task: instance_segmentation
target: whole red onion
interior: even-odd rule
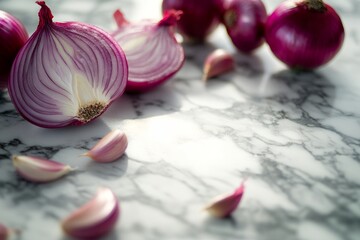
[[[18,52],[25,43],[28,38],[27,32],[25,28],[21,22],[10,14],[0,10],[0,50],[1,48],[0,55],[0,87],[6,87],[12,64]]]
[[[202,41],[218,26],[221,9],[219,8],[221,1],[217,0],[164,0],[162,4],[162,9],[163,13],[170,9],[181,10],[183,14],[181,18],[177,24],[179,32],[186,38],[192,40],[198,41]]]
[[[261,0],[232,0],[225,6],[224,18],[223,20],[228,33],[233,43],[237,48],[239,50],[246,53],[250,52],[258,47],[263,44],[264,40],[264,29],[267,16],[266,10],[264,5]]]
[[[294,68],[309,69],[315,68],[327,63],[337,54],[341,47],[344,39],[344,28],[341,20],[337,13],[330,5],[326,4],[321,0],[299,0],[295,1],[286,1],[280,4],[267,20],[265,38],[275,56],[290,67]]]

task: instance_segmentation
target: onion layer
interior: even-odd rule
[[[124,54],[119,45],[106,33],[97,27],[77,22],[57,23],[52,22],[53,15],[43,0],[38,2],[41,7],[39,14],[39,24],[36,30],[16,57],[12,69],[9,84],[9,90],[10,96],[17,110],[25,119],[38,126],[52,128],[62,127],[70,125],[79,125],[87,123],[99,116],[115,99],[122,95],[125,88],[128,72],[127,62]]]
[[[0,50],[1,48],[0,55],[0,88],[7,86],[7,83],[13,62],[18,52],[28,39],[28,35],[26,30],[22,23],[17,19],[11,15],[5,12],[0,10]]]
[[[179,32],[187,39],[198,41],[203,41],[218,25],[221,12],[221,5],[219,0],[163,0],[162,7],[163,13],[164,13],[172,9],[179,10],[183,12],[183,16],[182,17],[177,25]]]
[[[64,231],[67,235],[71,236],[77,239],[99,239],[103,236],[110,232],[115,226],[118,220],[120,213],[120,205],[118,200],[114,193],[108,188],[100,188],[92,199],[72,213],[66,218],[62,221],[62,227]]]
[[[299,1],[286,1],[280,4],[276,9],[269,17],[266,24],[266,40],[275,56],[290,67],[294,68],[311,69],[318,67],[330,61],[338,52],[343,44],[344,36],[344,28],[341,19],[332,7],[326,4],[321,0],[301,0]]]
[[[228,33],[233,43],[237,49],[243,52],[247,53],[252,51],[263,44],[264,40],[264,31],[267,15],[265,7],[261,0],[232,0],[225,6],[224,20],[223,20]]]
[[[119,10],[114,13],[114,16],[119,28],[112,35],[118,43],[122,46],[129,64],[129,76],[126,90],[130,92],[140,92],[148,90],[162,83],[170,78],[180,70],[184,62],[184,51],[182,46],[177,41],[174,35],[173,28],[180,16],[181,12],[177,11],[169,11],[159,22],[149,21],[143,21],[130,24]]]

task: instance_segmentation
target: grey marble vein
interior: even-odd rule
[[[101,118],[85,126],[60,129],[41,129],[23,120],[16,111],[6,90],[0,92],[0,222],[23,231],[18,240],[67,240],[59,226],[59,221],[91,198],[100,186],[110,187],[116,194],[121,204],[121,217],[114,230],[103,239],[157,240],[161,239],[172,240],[198,239],[203,240],[233,240],[237,239],[258,240],[360,240],[360,113],[359,46],[360,0],[342,1],[328,0],[330,4],[338,11],[344,22],[346,33],[345,44],[336,58],[326,66],[311,72],[295,72],[289,70],[273,56],[266,44],[251,55],[237,54],[223,28],[219,28],[204,45],[185,45],[186,61],[180,72],[164,85],[148,93],[123,96],[115,102]],[[159,17],[161,1],[67,0],[48,2],[53,8],[56,21],[76,20],[91,23],[110,31],[116,29],[111,14],[117,8],[123,9],[129,19],[135,19]],[[13,154],[32,155],[51,159],[71,165],[77,170],[58,181],[46,184],[30,183],[17,176],[10,159]],[[109,130],[121,128],[128,135],[129,145],[125,155],[113,164],[98,164],[80,155],[88,150]],[[241,183],[246,178],[246,191],[240,207],[230,218],[222,220],[211,218],[201,209],[216,195],[231,191]],[[235,54],[236,67],[235,71],[210,80],[205,84],[201,80],[203,60],[212,50],[222,47]],[[31,1],[21,0],[5,0],[0,2],[0,9],[10,12],[23,21],[31,34],[36,29],[38,6]],[[280,1],[265,0],[265,5],[270,13]]]

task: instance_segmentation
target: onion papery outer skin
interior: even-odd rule
[[[290,1],[289,0],[280,4],[272,14],[268,18],[266,25],[265,36],[266,40],[275,56],[291,68],[306,69],[313,69],[328,63],[340,50],[344,40],[344,28],[340,17],[330,5],[324,3],[325,9],[320,10],[310,9],[305,1]]]
[[[175,37],[173,28],[180,16],[181,12],[177,11],[170,11],[158,22],[147,20],[133,23],[129,23],[123,16],[123,15],[118,9],[114,14],[115,19],[119,28],[112,34],[114,38],[122,47],[126,55],[129,67],[129,75],[126,90],[128,92],[144,92],[156,87],[172,77],[180,70],[184,63],[185,58],[183,46],[178,43]]]
[[[6,88],[12,65],[13,62],[17,54],[24,45],[28,38],[28,33],[23,25],[20,21],[10,14],[0,10],[0,71],[0,88]]]
[[[100,188],[97,192],[94,198],[71,214],[63,220],[62,224],[62,228],[64,232],[70,236],[74,237],[78,239],[97,239],[103,236],[111,231],[114,227],[119,217],[120,213],[120,205],[114,193],[110,189],[106,188]]]
[[[219,20],[221,15],[222,8],[220,6],[220,0],[163,0],[162,6],[162,10],[164,14],[168,11],[172,9],[183,11],[183,15],[177,24],[177,28],[180,34],[182,34],[185,38],[187,40],[195,42],[201,42],[205,40],[207,36],[213,32],[219,24]]]
[[[266,8],[261,0],[232,0],[226,4],[223,20],[227,31],[233,43],[240,52],[249,53],[260,46],[264,43],[264,39],[265,25],[267,17]]]
[[[37,29],[18,54],[13,64],[9,84],[9,94],[18,112],[28,121],[38,126],[48,128],[57,128],[72,125],[81,125],[89,122],[101,115],[112,102],[123,94],[128,76],[128,68],[125,54],[117,43],[104,31],[96,27],[82,23],[72,22],[60,23],[52,22],[52,15],[50,10],[42,0],[37,2],[41,7],[39,14],[40,21]]]

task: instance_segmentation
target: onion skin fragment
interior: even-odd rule
[[[121,131],[117,129],[110,132],[101,139],[91,150],[84,154],[84,156],[87,156],[91,158],[95,161],[102,163],[107,163],[112,162],[120,158],[124,153],[128,145],[128,141],[126,135]]]
[[[340,17],[332,7],[321,0],[304,0],[290,1],[288,0],[281,3],[268,18],[265,29],[265,38],[271,50],[277,58],[291,68],[308,70],[317,68],[327,63],[336,56],[340,50],[344,40],[344,28]]]
[[[64,176],[73,170],[70,166],[57,162],[50,160],[40,158],[36,157],[26,156],[23,155],[17,156],[16,155],[12,157],[14,167],[19,175],[23,178],[29,181],[39,183],[44,183],[54,181]]]
[[[1,48],[0,55],[0,88],[6,88],[12,65],[15,58],[17,54],[24,45],[28,38],[28,34],[25,28],[21,22],[9,13],[0,10],[0,50]]]
[[[24,119],[35,125],[45,128],[59,128],[72,125],[81,125],[89,123],[101,115],[109,106],[112,102],[123,94],[128,76],[128,68],[125,55],[121,48],[111,37],[108,33],[94,26],[77,22],[67,22],[63,23],[53,22],[51,11],[43,0],[36,3],[41,7],[39,11],[39,23],[36,30],[16,57],[11,71],[8,88],[11,99],[16,109]]]
[[[63,220],[61,225],[64,232],[68,235],[77,239],[97,239],[109,233],[115,226],[120,214],[120,206],[118,201],[114,193],[110,189],[106,188],[100,188],[97,192],[93,199],[72,213],[66,218]]]
[[[221,195],[213,199],[210,204],[209,204],[204,208],[213,216],[219,218],[225,218],[230,216],[237,208],[244,194],[245,188],[244,183],[242,183],[233,193],[229,194]]]

